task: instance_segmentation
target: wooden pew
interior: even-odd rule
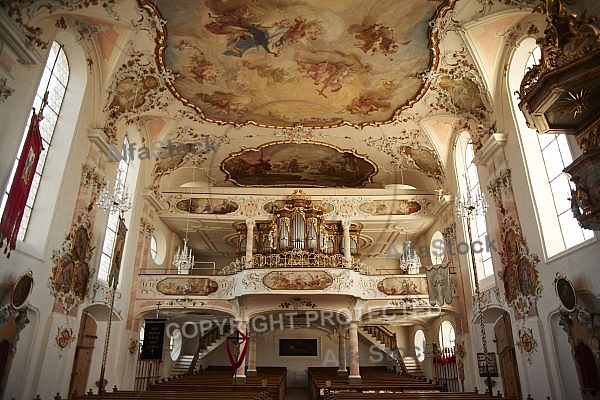
[[[119,391],[115,392],[108,392],[100,395],[96,394],[77,397],[75,399],[83,399],[93,400],[97,399],[108,400],[163,400],[167,399],[192,400],[274,400],[269,393],[265,391],[255,392],[242,392],[220,391],[198,391],[194,392],[172,391],[157,392],[141,391]]]
[[[287,369],[283,367],[257,367],[257,376],[246,376],[246,383],[233,383],[233,373],[231,367],[208,367],[200,373],[186,374],[175,377],[168,378],[156,383],[149,385],[146,391],[120,391],[115,388],[110,392],[99,395],[90,394],[72,397],[78,399],[135,400],[164,400],[168,399],[197,400],[285,400],[285,394]]]
[[[482,400],[499,399],[502,397],[495,397],[483,394],[458,392],[437,392],[421,393],[413,392],[391,393],[371,393],[349,392],[342,392],[338,393],[325,393],[325,400]]]
[[[179,392],[188,392],[209,391],[213,392],[227,390],[245,392],[267,391],[274,400],[284,400],[285,396],[286,382],[287,371],[285,367],[257,367],[257,376],[246,376],[246,382],[235,384],[233,381],[233,373],[231,367],[210,366],[201,373],[197,374],[187,374],[158,383],[149,385],[147,391],[158,392],[172,391]]]
[[[430,383],[425,380],[409,376],[399,375],[389,371],[386,367],[361,367],[361,374],[362,382],[359,384],[349,384],[347,376],[343,377],[337,376],[337,368],[323,367],[310,367],[308,370],[310,391],[312,400],[324,399],[324,393],[326,388],[331,392],[336,392],[379,391],[384,390],[396,392],[415,391],[442,392],[442,386]]]

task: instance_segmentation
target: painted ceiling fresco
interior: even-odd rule
[[[317,0],[300,0],[292,2],[283,0],[223,1],[171,0],[158,4],[158,12],[166,22],[159,52],[160,62],[177,76],[170,86],[176,96],[199,111],[210,121],[231,123],[240,125],[250,123],[266,126],[334,126],[342,124],[362,125],[390,121],[398,109],[409,106],[423,94],[423,83],[415,74],[434,67],[437,59],[428,38],[429,24],[443,0],[402,0],[325,2]],[[143,4],[156,10],[154,5],[145,0]]]
[[[309,186],[318,187],[350,187],[355,188],[365,186],[377,172],[377,167],[365,157],[358,155],[351,151],[339,149],[330,145],[311,143],[297,143],[274,142],[232,154],[222,162],[221,167],[231,181],[239,186],[286,186],[305,187]]]

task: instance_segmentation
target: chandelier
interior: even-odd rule
[[[492,393],[492,384],[490,366],[492,362],[488,352],[486,330],[484,318],[482,295],[480,289],[477,264],[475,254],[473,247],[473,235],[471,225],[471,219],[476,217],[485,215],[488,205],[482,193],[478,190],[473,193],[469,184],[469,180],[465,174],[464,179],[466,183],[465,187],[465,191],[456,202],[456,214],[461,218],[466,219],[467,234],[469,242],[470,253],[477,306],[477,311],[480,322],[480,327],[483,351],[483,357],[485,364],[485,368],[487,391],[488,395]]]
[[[110,213],[119,212],[124,212],[130,210],[132,207],[132,203],[126,188],[119,176],[114,184],[114,189],[111,193],[108,187],[108,184],[103,186],[99,193],[96,201],[96,205],[101,208]]]
[[[399,264],[399,268],[409,274],[418,274],[420,270],[421,266],[421,262],[419,257],[413,249],[412,242],[407,239],[407,235],[405,231],[405,236],[406,240],[403,244],[403,248],[402,253],[400,257]]]
[[[488,205],[484,197],[481,192],[471,195],[471,191],[469,186],[467,182],[465,193],[466,191],[467,195],[463,195],[455,202],[456,208],[456,213],[459,217],[464,218],[469,218],[476,215],[482,215],[486,213]]]
[[[194,257],[193,253],[192,248],[188,247],[188,237],[184,238],[184,243],[183,247],[178,247],[173,259],[172,264],[176,267],[179,274],[187,274],[194,264]]]

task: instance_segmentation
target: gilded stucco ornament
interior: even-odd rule
[[[49,282],[51,294],[56,298],[63,308],[65,312],[68,312],[76,306],[83,302],[88,292],[88,286],[94,274],[94,269],[90,267],[90,261],[94,250],[91,226],[88,213],[84,211],[73,223],[70,230],[62,244],[60,249],[54,250],[51,258],[54,264]]]

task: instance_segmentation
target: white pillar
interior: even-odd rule
[[[350,268],[352,264],[351,248],[350,231],[350,227],[351,223],[350,220],[342,220],[343,233],[344,253],[344,263],[346,268]]]
[[[358,321],[351,321],[349,327],[349,336],[350,358],[350,368],[348,380],[348,384],[360,384],[362,381],[360,374],[359,363],[359,352],[358,329]]]
[[[338,376],[344,376],[348,375],[347,367],[346,362],[346,331],[340,331],[338,335],[339,343],[338,342],[339,358],[339,365],[337,373]]]
[[[256,354],[257,338],[255,333],[251,333],[249,338],[248,359],[248,368],[246,372],[246,376],[257,376],[256,363]]]
[[[247,220],[246,223],[247,228],[246,239],[246,258],[245,269],[252,268],[253,247],[254,239],[254,228],[256,224],[254,220]]]

